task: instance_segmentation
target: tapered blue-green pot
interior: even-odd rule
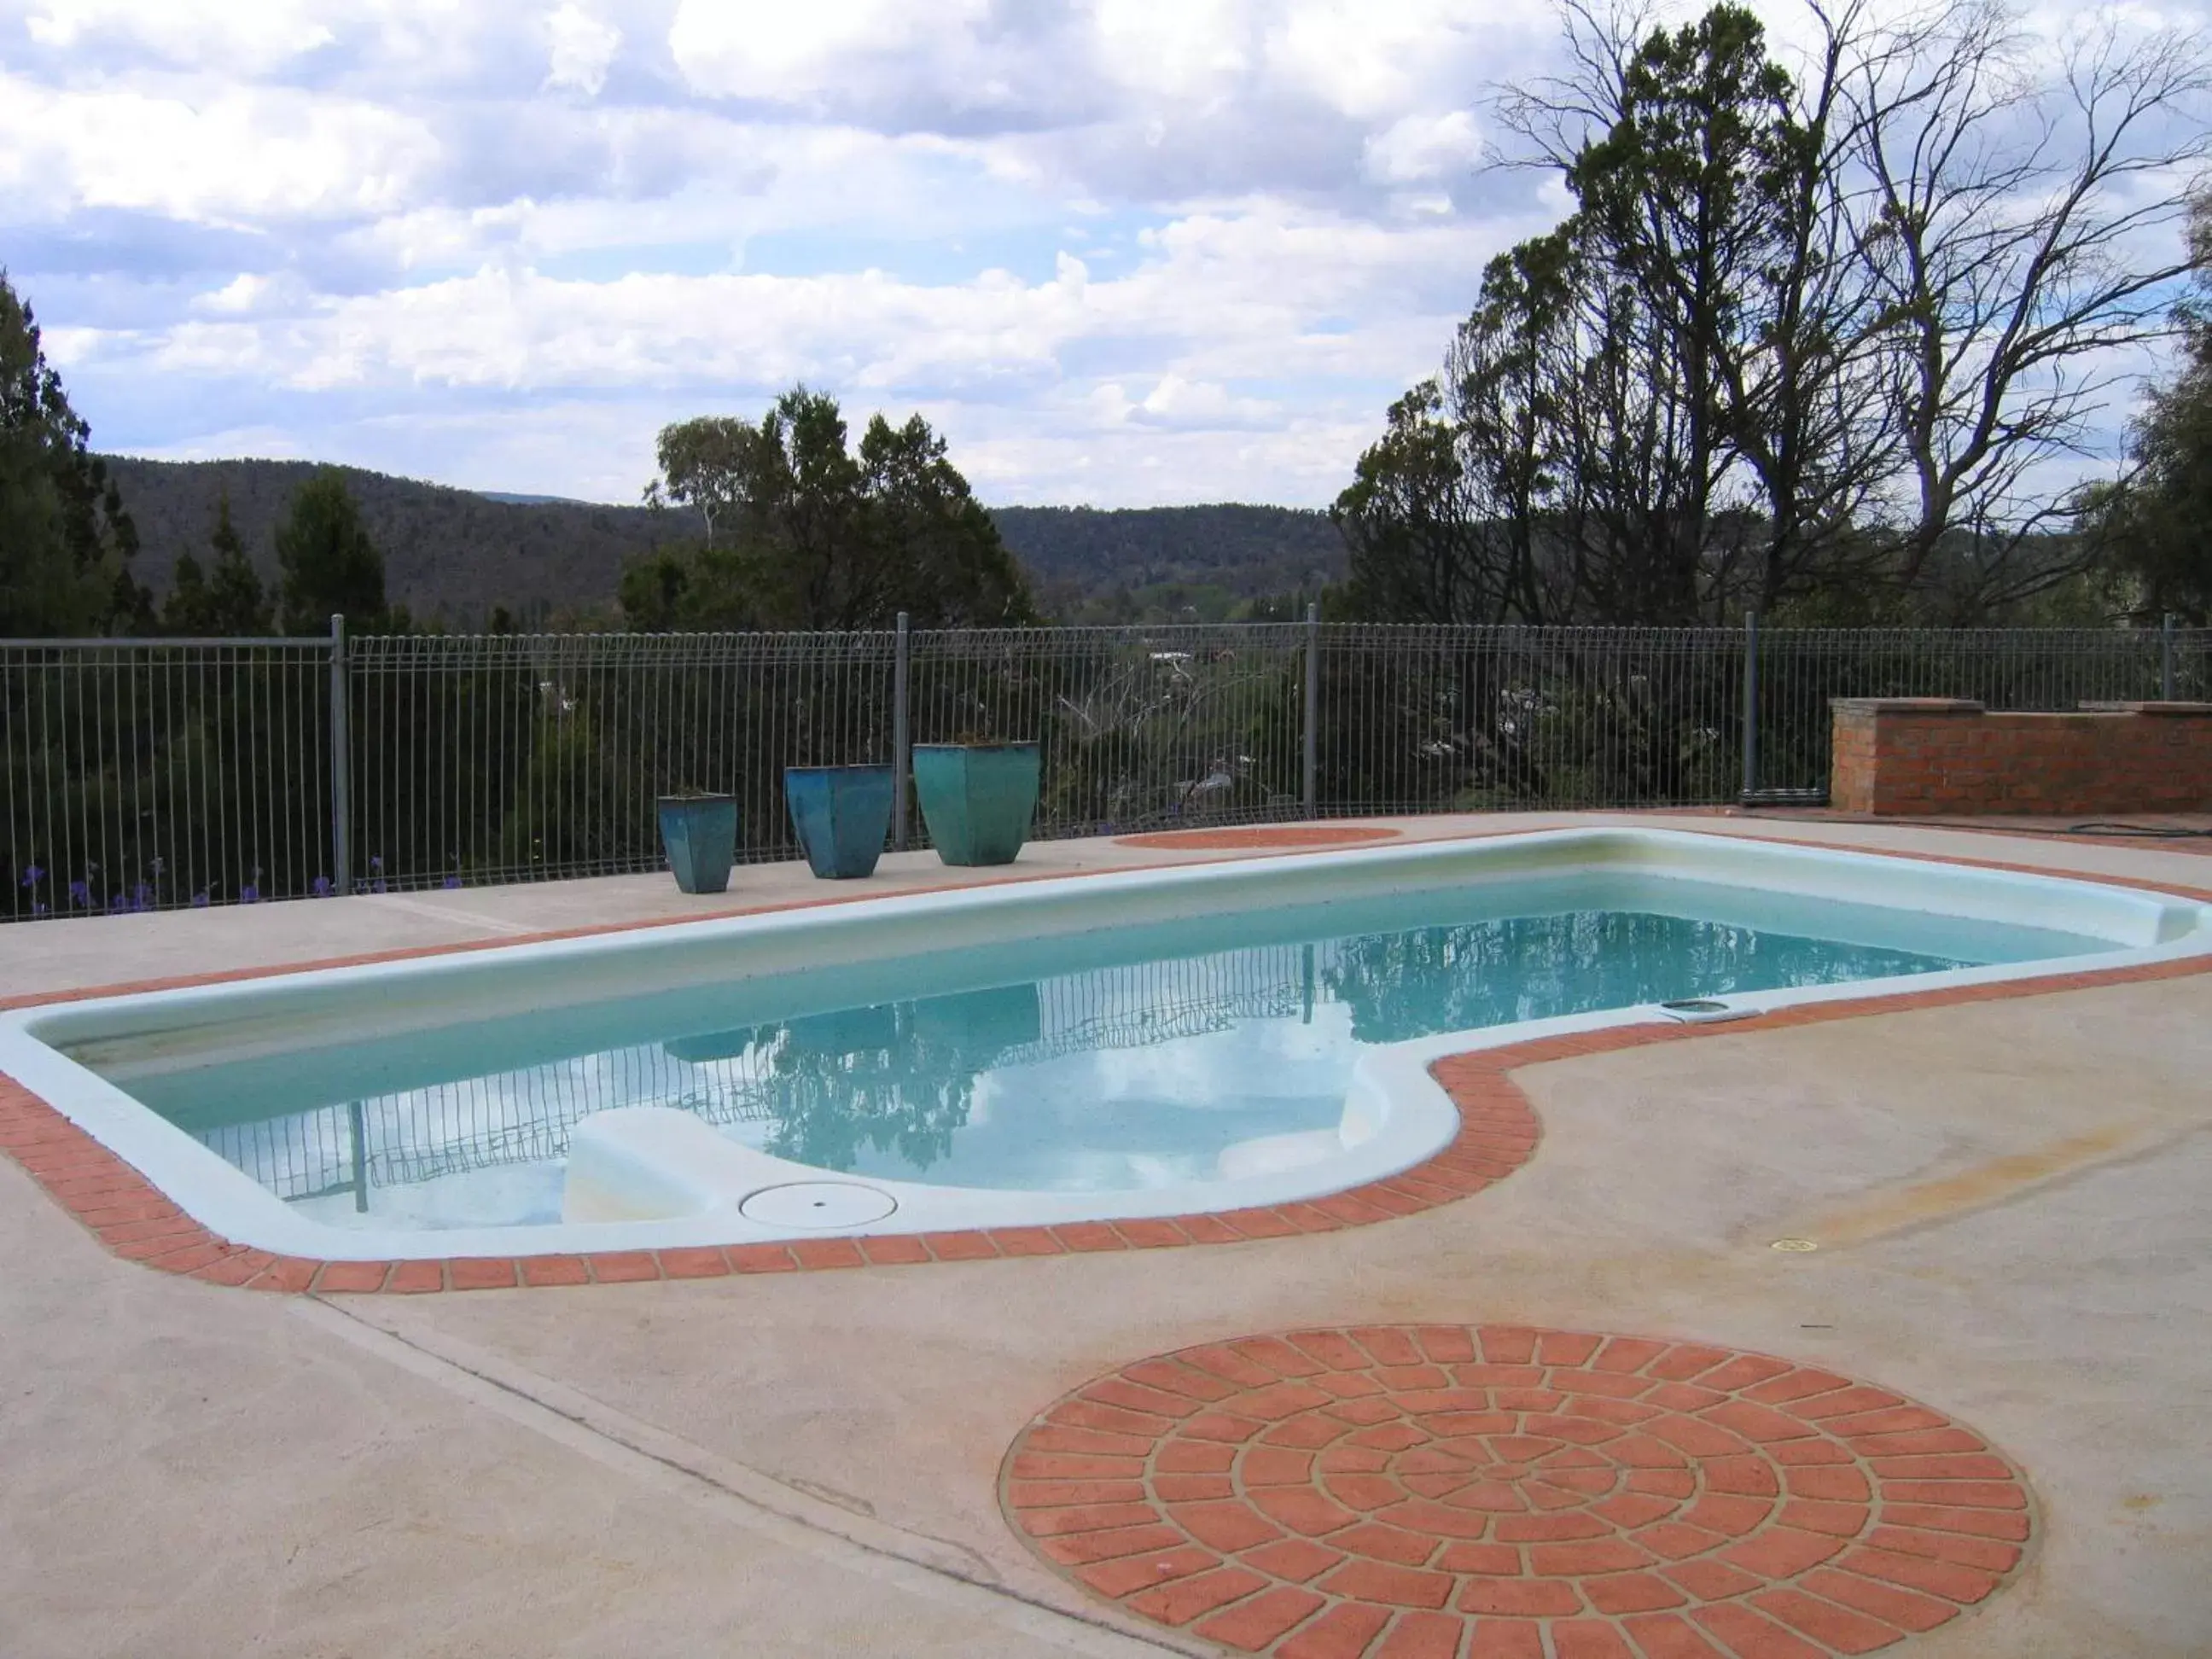
[[[1041,766],[1039,745],[1032,742],[982,745],[916,744],[912,754],[915,792],[932,841],[945,864],[957,866],[1000,865],[1012,862],[1026,840],[1038,798]]]
[[[668,864],[680,890],[689,894],[720,894],[726,890],[736,851],[738,816],[737,799],[729,795],[661,797],[658,804],[659,825]]]
[[[884,845],[893,805],[893,769],[890,764],[787,768],[784,775],[786,797],[798,837],[814,876],[836,879],[866,878],[873,872]]]

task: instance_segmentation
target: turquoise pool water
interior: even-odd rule
[[[308,1048],[131,1076],[121,1085],[314,1219],[335,1224],[434,1228],[558,1221],[568,1127],[594,1110],[647,1103],[691,1110],[738,1140],[811,1166],[889,1179],[1006,1189],[1114,1190],[1221,1178],[1275,1139],[1334,1130],[1362,1049],[1436,1034],[1674,999],[1882,978],[2112,948],[2078,936],[1616,876],[1577,876],[1496,893],[1428,892],[1102,933],[692,990],[439,1029],[407,1038]]]

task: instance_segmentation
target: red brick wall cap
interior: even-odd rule
[[[2200,702],[2120,701],[2117,702],[2082,702],[2078,707],[2084,711],[2101,713],[2125,713],[2166,718],[2212,718],[2212,702]]]
[[[1857,716],[1893,714],[1978,716],[1984,713],[1984,705],[1978,701],[1961,699],[1892,697],[1888,698],[1830,698],[1831,709],[1838,714]]]

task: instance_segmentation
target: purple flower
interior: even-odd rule
[[[260,895],[258,884],[262,873],[261,866],[255,866],[252,871],[251,879],[240,889],[240,902],[243,903],[252,903],[259,902]]]
[[[318,898],[329,896],[332,890],[331,880],[325,876],[319,875],[314,878],[311,887],[311,895]]]
[[[458,890],[463,885],[460,875],[454,874],[446,877],[442,884],[446,890]]]
[[[154,890],[149,884],[140,882],[133,889],[131,908],[138,913],[153,909]]]
[[[25,867],[21,884],[27,889],[31,888],[46,875],[46,870],[33,863]]]
[[[89,906],[92,901],[88,881],[81,879],[72,881],[68,887],[72,904],[82,906]]]
[[[210,906],[210,901],[209,891],[204,889],[194,893],[190,902],[191,908],[206,908]]]
[[[373,855],[369,861],[369,866],[372,872],[381,873],[384,866],[382,859],[380,855]]]

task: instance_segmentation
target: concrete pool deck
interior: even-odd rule
[[[1201,1249],[419,1297],[264,1297],[183,1282],[112,1257],[11,1162],[0,1161],[1,1468],[0,1652],[42,1653],[1212,1653],[1223,1648],[1127,1615],[1046,1568],[1000,1514],[1000,1461],[1038,1413],[1094,1379],[1186,1346],[1305,1327],[1534,1325],[1770,1352],[1880,1386],[1969,1425],[2026,1474],[2038,1535],[2009,1583],[1966,1613],[1893,1649],[1909,1655],[2194,1655],[2212,1648],[2212,1433],[2200,1404],[2212,1395],[2212,976],[2198,975],[1751,1030],[1526,1066],[1515,1075],[1545,1127],[1538,1155],[1487,1192],[1374,1226]],[[743,870],[720,900],[685,900],[657,877],[89,921],[0,934],[0,998],[509,938],[820,898],[799,866]],[[2202,857],[2172,850],[1827,819],[1603,816],[2203,888]],[[1235,854],[1080,842],[1030,848],[1019,872],[1052,874]],[[1600,815],[1396,821],[1409,836],[1498,833]],[[921,855],[889,860],[868,892],[979,878]]]

